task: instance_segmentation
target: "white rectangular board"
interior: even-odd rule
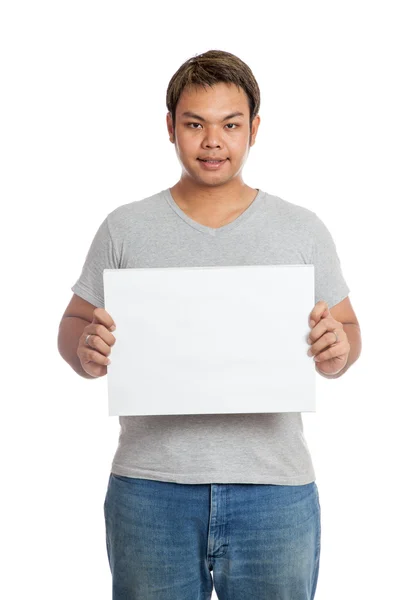
[[[272,265],[105,269],[103,273],[105,308],[117,325],[113,335],[117,338],[110,355],[111,363],[107,368],[109,416],[148,415],[295,412],[315,412],[315,362],[308,354],[309,316],[314,306],[314,264]]]

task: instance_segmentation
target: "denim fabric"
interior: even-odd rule
[[[321,535],[319,493],[315,482],[297,486],[264,484],[182,484],[122,476],[110,473],[104,508],[107,553],[112,576],[112,600],[210,600],[214,588],[219,600],[313,600],[318,579]]]

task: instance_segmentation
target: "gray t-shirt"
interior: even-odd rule
[[[178,207],[168,188],[149,197],[120,206],[107,215],[97,231],[87,254],[80,277],[72,287],[72,291],[97,307],[104,308],[103,269],[252,265],[314,264],[315,286],[315,302],[325,300],[330,308],[346,297],[350,291],[344,279],[332,235],[318,216],[310,210],[259,190],[252,204],[234,221],[216,229],[197,223]],[[118,475],[185,484],[234,483],[301,485],[315,481],[315,474],[309,450],[303,434],[302,414],[298,412],[282,413],[220,414],[141,416],[120,416],[119,442],[110,470]]]

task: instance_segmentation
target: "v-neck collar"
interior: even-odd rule
[[[165,199],[178,216],[179,216],[190,226],[204,233],[206,233],[212,236],[219,236],[229,232],[249,217],[257,208],[264,193],[261,189],[256,188],[258,192],[254,200],[236,219],[229,223],[218,228],[213,228],[199,223],[187,215],[178,205],[173,198],[169,187],[161,192]]]

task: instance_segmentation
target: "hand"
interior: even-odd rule
[[[115,343],[116,339],[110,332],[116,329],[115,323],[112,318],[106,310],[102,308],[95,308],[93,312],[92,322],[85,327],[82,334],[79,339],[77,353],[84,371],[93,377],[99,377],[104,376],[107,372],[107,365],[111,362],[108,358],[111,352],[111,348]],[[86,339],[87,335],[90,335],[87,344]]]
[[[325,301],[319,301],[315,306],[310,315],[310,323],[311,329],[308,342],[312,345],[308,351],[309,356],[314,355],[318,369],[325,374],[332,375],[339,373],[344,368],[347,363],[350,347],[346,332],[344,331],[342,323],[335,320],[330,313],[328,305]],[[335,340],[334,330],[336,331],[338,339],[337,343]]]

